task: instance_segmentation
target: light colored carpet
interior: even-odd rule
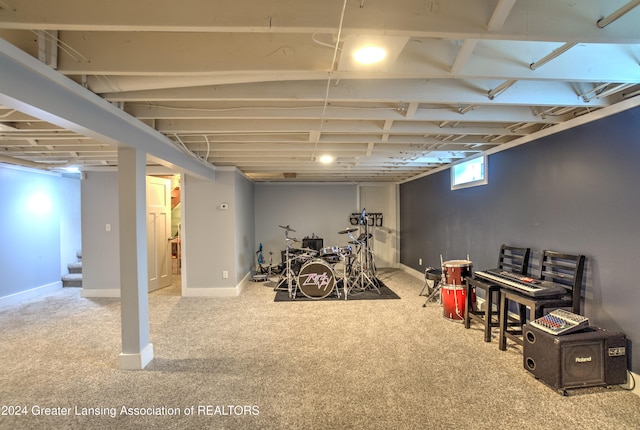
[[[422,307],[425,298],[418,296],[423,282],[399,270],[380,270],[380,279],[402,298],[398,300],[275,302],[273,289],[261,283],[248,283],[239,298],[181,298],[173,287],[150,294],[150,327],[155,359],[144,371],[120,371],[120,312],[118,299],[81,299],[78,289],[64,289],[52,295],[0,309],[0,396],[3,409],[0,422],[1,429],[115,428],[308,429],[438,429],[521,428],[640,429],[640,397],[619,387],[574,390],[564,398],[523,370],[521,348],[511,345],[505,353],[498,350],[497,342],[485,343],[478,324],[466,331],[461,323],[445,319],[438,303]],[[158,408],[159,415],[141,416],[123,414],[124,408]],[[39,408],[55,408],[48,412],[71,411],[71,416],[35,415]],[[106,414],[99,416],[74,415],[86,408]],[[167,408],[175,408],[181,415],[169,417]],[[24,407],[19,417],[11,406]]]

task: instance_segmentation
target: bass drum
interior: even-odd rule
[[[298,286],[301,292],[307,297],[313,299],[321,299],[327,297],[334,289],[336,282],[336,278],[335,273],[330,264],[320,259],[315,259],[307,262],[302,266],[298,275]]]

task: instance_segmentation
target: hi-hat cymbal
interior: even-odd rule
[[[351,233],[358,230],[358,228],[348,228],[338,232],[338,234],[346,234]]]
[[[279,225],[279,227],[285,229],[286,231],[295,232],[297,231],[295,230],[290,228],[289,225],[285,226]]]

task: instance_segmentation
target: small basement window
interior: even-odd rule
[[[476,186],[488,184],[488,176],[487,159],[486,155],[483,155],[462,161],[451,166],[451,189],[453,190]]]

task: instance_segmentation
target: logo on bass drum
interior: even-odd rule
[[[301,286],[316,286],[320,290],[326,291],[331,285],[331,281],[333,280],[333,276],[327,274],[327,272],[320,273],[311,273],[299,275],[301,279],[303,277]]]

